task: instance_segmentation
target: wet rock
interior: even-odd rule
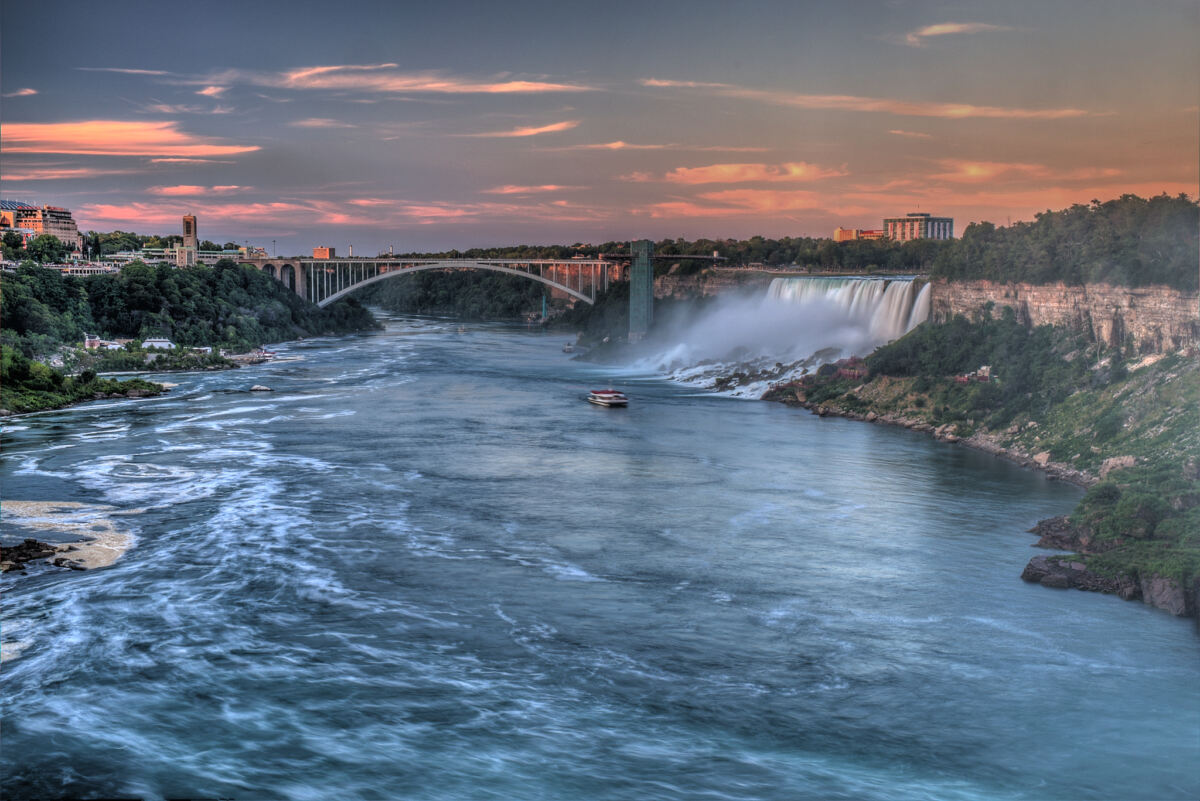
[[[271,388],[261,385],[256,384],[251,387],[249,391],[254,392],[269,392],[273,391]]]
[[[1038,465],[1044,467],[1050,462],[1050,455],[1049,451],[1043,451],[1036,454],[1032,457],[1032,461]]]
[[[1118,456],[1109,458],[1104,460],[1099,470],[1099,475],[1101,479],[1106,478],[1111,471],[1132,467],[1136,464],[1136,458],[1132,456]]]
[[[52,557],[56,552],[55,546],[41,542],[33,538],[26,538],[21,544],[9,547],[0,546],[0,568],[5,572],[24,570],[25,562]]]
[[[1091,543],[1091,530],[1074,526],[1066,515],[1060,515],[1050,518],[1041,520],[1029,531],[1039,536],[1036,547],[1070,551],[1086,550]]]
[[[1041,586],[1060,589],[1068,589],[1072,587],[1072,583],[1069,577],[1065,575],[1056,573],[1051,573],[1042,577],[1039,582]]]
[[[1183,588],[1174,580],[1158,576],[1153,576],[1141,580],[1141,595],[1144,602],[1151,605],[1164,610],[1175,616],[1187,616],[1190,611],[1187,596]]]

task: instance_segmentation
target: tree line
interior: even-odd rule
[[[213,346],[242,351],[267,343],[326,333],[340,333],[379,327],[372,315],[352,298],[321,310],[260,271],[225,258],[212,267],[200,265],[186,268],[133,262],[116,273],[75,277],[26,261],[13,272],[0,275],[0,341],[31,358],[48,355],[64,344],[81,343],[85,333],[96,333],[107,338],[134,338],[165,337],[182,346]]]

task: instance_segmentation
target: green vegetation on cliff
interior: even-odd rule
[[[414,314],[446,315],[475,320],[506,320],[519,319],[530,313],[541,314],[543,295],[550,289],[541,283],[517,276],[478,270],[465,269],[421,271],[388,279],[364,288],[356,295],[360,301],[396,311]]]
[[[1057,328],[1023,329],[1007,309],[997,320],[983,313],[973,322],[960,317],[942,325],[925,324],[868,357],[869,376],[865,380],[829,378],[776,388],[771,399],[802,402],[835,413],[875,417],[933,431],[945,439],[969,439],[974,444],[1050,466],[1062,474],[1103,478],[1092,485],[1071,517],[1079,559],[1098,575],[1131,577],[1135,582],[1161,575],[1189,588],[1200,582],[1200,367],[1194,357],[1177,353],[1136,357],[1092,344],[1079,334]],[[994,380],[984,382],[959,378],[987,364]]]
[[[139,397],[158,395],[164,390],[161,385],[138,379],[122,381],[97,377],[94,371],[85,371],[76,377],[66,376],[42,363],[29,360],[19,350],[0,344],[0,409],[15,413],[38,411],[58,408],[80,401],[112,396]]]
[[[1035,221],[998,228],[990,222],[970,224],[961,235],[939,251],[932,265],[931,275],[954,280],[982,279],[1039,284],[1062,282],[1068,284],[1104,283],[1129,286],[1163,285],[1184,290],[1196,291],[1200,277],[1197,268],[1200,237],[1200,206],[1185,195],[1174,197],[1160,195],[1147,200],[1128,193],[1115,200],[1075,205],[1068,209],[1038,214]]]
[[[373,317],[352,298],[322,310],[296,295],[266,274],[224,259],[213,267],[201,266],[182,268],[133,262],[118,273],[76,277],[25,262],[13,273],[0,273],[0,341],[32,357],[47,356],[63,345],[81,343],[86,332],[109,338],[135,338],[166,337],[181,346],[209,346],[243,350],[267,343],[326,333],[341,333],[378,327]]]

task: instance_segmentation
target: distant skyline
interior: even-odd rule
[[[0,5],[0,196],[71,207],[82,230],[178,233],[184,213],[198,215],[200,238],[262,245],[295,255],[322,244],[359,253],[674,237],[830,236],[835,227],[880,228],[882,218],[918,210],[955,218],[956,236],[970,221],[1029,221],[1037,212],[1124,194],[1200,194],[1200,4],[1193,2],[815,2],[397,3],[71,1]]]

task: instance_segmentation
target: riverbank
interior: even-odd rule
[[[105,399],[154,397],[168,391],[164,385],[137,378],[124,381],[100,377],[91,371],[85,371],[77,376],[66,376],[39,362],[31,361],[14,349],[3,345],[0,370],[0,417],[8,417],[17,414],[58,409],[87,401]]]
[[[904,427],[952,443],[980,450],[1089,490],[1071,516],[1043,521],[1032,531],[1040,535],[1036,545],[1069,553],[1032,558],[1020,577],[1053,588],[1072,588],[1115,594],[1127,600],[1141,600],[1178,616],[1195,617],[1200,609],[1200,470],[1196,462],[1200,376],[1194,358],[1179,353],[1147,356],[1129,363],[1101,361],[1084,384],[1013,415],[996,408],[1005,379],[989,371],[985,376],[892,376],[878,373],[847,378],[845,370],[773,387],[763,399],[803,407],[817,414]]]

